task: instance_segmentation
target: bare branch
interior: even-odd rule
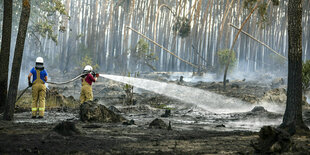
[[[165,51],[174,56],[178,59],[196,68],[198,68],[198,66],[193,64],[192,63],[181,58],[170,51],[161,45],[149,38],[143,34],[132,28],[128,26],[125,27],[127,28],[138,34],[146,39],[150,41],[161,48]]]
[[[252,39],[256,41],[266,47],[279,56],[287,61],[288,59],[284,56],[280,54],[274,50],[272,48],[261,41],[260,41],[257,39],[253,37],[253,36],[242,30],[241,31],[241,32],[248,36]],[[241,29],[231,23],[229,23],[230,26],[238,30],[239,30]]]

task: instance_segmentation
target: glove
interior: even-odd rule
[[[99,73],[96,73],[96,77],[99,77]]]
[[[28,82],[28,86],[31,87],[32,87],[32,84],[29,80]]]

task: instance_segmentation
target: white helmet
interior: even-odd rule
[[[35,68],[38,69],[44,69],[43,62],[44,64],[43,58],[41,57],[37,57],[36,60],[36,64]]]
[[[87,65],[84,67],[84,71],[92,71],[93,70],[92,66],[88,65]]]
[[[44,61],[42,57],[37,57],[36,59],[36,63],[42,63],[43,65]]]

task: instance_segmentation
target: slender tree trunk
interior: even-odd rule
[[[69,23],[68,19],[69,20],[67,16],[63,16],[63,17],[65,21],[63,26],[65,27],[65,32],[63,32],[62,48],[61,53],[61,57],[60,59],[62,63],[60,63],[60,68],[63,72],[67,72],[66,67],[66,63],[65,63],[67,52],[68,54],[68,37],[70,30],[68,22]],[[70,12],[70,4],[71,0],[66,0],[66,7],[65,7],[68,14],[69,16]]]
[[[91,50],[92,42],[91,44],[92,30],[92,19],[94,15],[93,10],[94,7],[93,4],[94,1],[92,0],[90,0],[89,5],[90,3],[89,14],[88,19],[85,20],[88,20],[87,27],[86,32],[87,30],[87,33],[86,37],[87,37],[86,41],[86,45],[88,50]],[[93,54],[92,50],[90,54]]]
[[[91,34],[90,39],[91,42],[90,43],[89,47],[90,49],[93,53],[93,61],[96,62],[98,57],[97,58],[98,53],[97,52],[96,45],[97,39],[96,41],[97,35],[96,27],[98,27],[97,23],[97,19],[98,11],[99,2],[100,1],[96,0],[94,4],[92,4],[93,6],[93,11],[92,15],[93,13],[92,22],[92,28],[91,33],[89,32]]]
[[[77,26],[70,26],[76,24],[76,16],[77,12],[76,8],[77,8],[75,5],[75,1],[73,0],[71,3],[70,8],[68,6],[68,15],[71,16],[71,20],[69,21],[68,22],[68,27],[67,25],[68,30],[68,34],[67,32],[68,37],[66,51],[67,51],[66,54],[65,66],[64,70],[67,72],[73,67],[70,67],[72,57],[70,56],[74,55],[75,47],[75,41],[77,41],[73,38],[77,36],[76,30],[77,28]],[[70,9],[70,14],[69,15],[69,11]]]
[[[8,70],[9,65],[10,49],[11,41],[12,21],[12,0],[4,0],[4,4],[3,5],[4,7],[2,29],[1,52],[0,50],[0,68],[2,72],[0,75],[0,107],[0,111],[2,111],[1,109],[3,109],[7,95],[8,74],[9,68]]]
[[[17,36],[16,45],[14,53],[14,57],[12,66],[12,70],[10,83],[8,95],[6,102],[5,111],[3,116],[5,120],[12,120],[13,118],[15,105],[18,88],[20,73],[20,71],[25,41],[28,24],[30,13],[30,0],[23,0],[22,9],[19,25],[18,33]]]
[[[114,38],[115,36],[113,35],[115,30],[114,23],[115,25],[115,19],[114,19],[116,14],[114,10],[115,9],[117,9],[114,6],[114,1],[113,3],[112,1],[110,6],[113,7],[110,10],[110,14],[109,25],[110,23],[109,29],[109,33],[108,31],[109,37],[109,52],[108,56],[107,65],[108,66],[107,69],[109,72],[113,71],[114,52],[114,43],[113,45]]]
[[[82,38],[81,36],[81,40],[82,44],[86,45],[85,44],[86,38],[86,32],[87,22],[87,18],[88,12],[87,5],[85,4],[89,3],[87,1],[89,0],[83,0],[82,5],[81,3],[82,7],[81,22],[81,30],[80,34],[84,35],[83,36]]]
[[[288,7],[288,35],[289,39],[288,56],[289,60],[288,69],[288,80],[287,97],[286,108],[281,127],[287,128],[290,134],[294,134],[299,129],[309,130],[307,126],[304,123],[302,117],[302,0],[289,0]]]
[[[226,24],[226,22],[227,16],[231,14],[230,12],[230,8],[231,8],[234,1],[235,0],[232,0],[229,4],[229,0],[228,0],[225,9],[226,7],[225,12],[226,13],[224,13],[221,25],[219,29],[217,40],[216,47],[216,51],[215,49],[216,53],[221,47],[220,43],[221,43],[222,40],[221,40],[224,28],[224,27]]]
[[[117,70],[115,69],[119,67],[119,65],[117,65],[115,57],[118,56],[120,51],[119,50],[119,42],[120,42],[118,37],[120,36],[118,36],[119,32],[118,34],[119,28],[119,10],[120,8],[118,7],[119,3],[116,4],[114,19],[114,30],[112,36],[113,34],[113,41],[112,39],[110,40],[114,42],[113,43],[112,45],[113,49],[112,52],[114,53],[110,56],[112,56],[112,71],[114,72]]]
[[[230,52],[229,56],[231,56],[231,53],[234,48],[234,46],[237,40],[239,35],[241,32],[241,31],[246,23],[250,18],[251,16],[258,7],[259,6],[258,3],[258,1],[256,5],[257,6],[255,6],[245,20],[242,24],[241,27],[235,37],[232,45],[230,49],[231,52]],[[226,78],[228,69],[230,62],[229,60],[227,64],[226,64],[224,73],[223,82],[224,90],[226,87]]]
[[[211,0],[211,6],[209,14],[208,31],[206,29],[206,32],[208,32],[208,41],[207,52],[208,50],[207,57],[207,67],[210,67],[210,69],[212,65],[213,67],[213,60],[212,60],[214,56],[211,44],[212,44],[211,41],[213,39],[211,39],[213,31],[211,33],[211,27],[212,11],[214,14],[214,10],[213,7],[215,4],[214,5],[213,0]],[[212,22],[212,31],[214,27],[214,19]]]

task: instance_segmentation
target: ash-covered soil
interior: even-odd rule
[[[2,122],[1,120],[1,128],[0,149],[1,153],[22,154],[38,153],[39,154],[81,154],[85,153],[102,154],[202,154],[209,153],[213,154],[217,153],[221,154],[232,153],[245,153],[251,150],[249,142],[257,137],[256,133],[245,131],[220,132],[197,129],[198,130],[172,130],[150,129],[145,126],[136,125],[128,126],[117,124],[90,124],[78,122],[75,126],[83,132],[81,134],[70,136],[63,136],[57,133],[53,130],[54,124],[39,123],[34,124],[26,123],[16,123]]]
[[[124,85],[107,79],[102,79],[93,86],[94,95],[99,104],[105,105],[109,109],[129,120],[118,123],[92,123],[79,121],[79,106],[78,99],[81,86],[79,81],[62,86],[49,85],[46,114],[44,119],[31,119],[30,107],[31,103],[31,90],[27,91],[17,104],[15,118],[13,122],[0,121],[0,154],[126,154],[254,154],[254,149],[249,145],[258,138],[258,132],[262,126],[267,125],[276,127],[282,122],[283,111],[265,106],[270,104],[284,107],[283,94],[282,88],[285,88],[285,83],[274,78],[264,83],[241,79],[230,80],[225,91],[221,82],[205,81],[188,81],[189,77],[185,77],[185,81],[180,82],[178,76],[165,73],[141,75],[145,78],[201,89],[236,98],[253,105],[254,108],[244,112],[216,113],[192,104],[185,103],[180,100],[153,93],[142,89],[134,88],[134,98],[131,104],[127,103]],[[310,134],[292,136],[297,149],[287,154],[304,153],[309,153],[310,147]],[[72,122],[79,132],[69,136],[62,135],[54,129],[60,122]],[[150,128],[150,123],[157,118],[161,119],[166,127],[160,129]],[[310,112],[309,105],[304,105],[304,122],[310,127]]]

